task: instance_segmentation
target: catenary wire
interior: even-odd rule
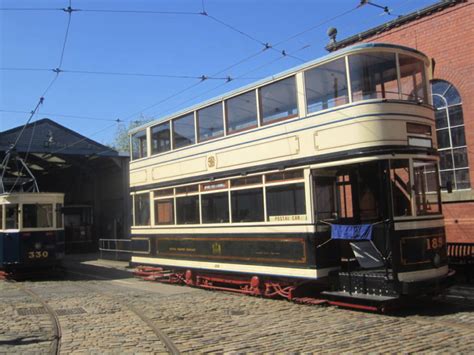
[[[56,113],[42,112],[42,115],[50,116],[67,118],[71,118],[87,120],[102,121],[117,122],[117,119],[108,118],[100,117],[82,116],[80,115],[60,114]],[[10,110],[0,109],[0,112],[11,113],[26,114],[31,112],[19,110]]]

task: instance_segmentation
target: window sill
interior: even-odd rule
[[[461,190],[453,191],[452,193],[442,192],[441,195],[442,203],[450,203],[457,202],[470,201],[474,201],[474,191],[469,189],[470,190]]]

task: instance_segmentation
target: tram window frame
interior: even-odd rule
[[[225,113],[227,134],[233,134],[249,130],[258,127],[258,110],[256,90],[252,90],[233,97],[231,97],[225,100]],[[244,100],[244,104],[235,104],[233,103]],[[235,110],[247,111],[247,114],[243,114]],[[240,123],[241,127],[237,128]]]
[[[145,129],[134,133],[130,135],[130,148],[131,160],[136,160],[147,157],[148,156],[147,141],[147,130]]]
[[[62,213],[63,208],[63,204],[61,203],[56,203],[55,207],[56,221],[56,227],[57,229],[61,229],[64,227],[63,218],[63,211]]]
[[[423,160],[419,159],[413,159],[413,191],[416,214],[417,216],[436,215],[441,214],[441,198],[439,186],[438,169],[436,161]],[[434,185],[434,189],[430,189],[430,183]]]
[[[200,198],[200,203],[202,220],[202,224],[213,224],[230,223],[230,215],[231,213],[229,203],[229,190],[221,190],[205,193],[201,193]],[[218,205],[221,203],[220,198],[222,198],[224,202],[222,205]],[[210,205],[214,205],[214,201],[216,201],[217,206],[215,207]],[[208,205],[206,205],[206,202],[212,202]]]
[[[5,205],[5,229],[19,229],[19,204],[7,204],[9,205]],[[10,215],[14,218],[8,217],[8,213],[10,209],[11,211],[13,208],[13,211],[12,215]],[[15,222],[13,224],[9,224],[10,220],[11,221]]]
[[[299,113],[297,89],[296,75],[293,75],[258,88],[258,98],[260,118],[260,125],[268,125],[273,123],[298,117]],[[273,94],[283,85],[287,85],[291,90],[286,93],[289,99],[287,103],[278,100],[272,97],[277,95]],[[279,107],[275,107],[265,104],[269,101],[274,101],[282,104],[287,105],[288,109],[279,110]],[[276,111],[280,110],[282,114],[270,114],[270,110],[265,107],[267,106]],[[285,84],[292,80],[292,85],[288,84]]]
[[[134,196],[134,217],[133,221],[135,226],[151,226],[151,210],[150,205],[151,201],[149,191],[144,193],[136,193]],[[142,223],[144,218],[145,221],[146,219],[146,223]],[[143,206],[144,210],[139,208]],[[141,215],[140,220],[137,217]],[[145,213],[142,215],[140,214]]]
[[[53,203],[25,203],[21,205],[22,224],[22,228],[27,228],[31,229],[36,228],[53,228]]]
[[[356,53],[348,55],[349,63],[349,70],[351,93],[351,102],[355,102],[374,99],[400,99],[399,82],[397,64],[397,57],[395,52],[375,51],[368,51],[366,52]],[[387,83],[389,88],[396,91],[391,92],[386,89]],[[374,59],[381,59],[378,63]],[[381,67],[381,70],[376,70],[377,67]],[[380,92],[377,88],[380,87]]]
[[[224,119],[223,106],[221,101],[202,108],[196,111],[197,121],[198,143],[207,141],[219,138],[223,136],[225,131],[224,124]],[[208,135],[202,134],[203,124],[206,120],[212,123],[216,123],[221,122],[216,127],[212,126],[204,128],[212,132]],[[220,117],[213,117],[213,113],[217,113],[218,110],[220,113]],[[215,129],[217,129],[216,134],[211,131]]]
[[[0,230],[6,229],[4,227],[4,213],[3,215],[4,206],[2,205],[0,205]]]
[[[230,198],[232,219],[232,223],[265,222],[264,193],[263,185],[262,187],[257,187],[237,189],[231,190],[230,194]],[[247,210],[246,217],[251,217],[242,219],[242,211]],[[238,208],[239,204],[248,204],[248,207]]]
[[[427,79],[426,81],[425,65],[424,61],[413,56],[400,53],[398,53],[399,79],[400,93],[402,100],[408,101],[419,102],[427,104],[428,102]],[[417,76],[420,75],[419,81],[417,84]],[[407,86],[409,90],[406,90]]]
[[[271,222],[277,222],[282,221],[282,222],[306,220],[307,219],[306,198],[306,185],[304,181],[301,182],[266,185],[265,190],[266,212],[266,221]],[[293,207],[293,211],[288,211],[278,210],[278,208],[286,207],[290,207],[289,199],[284,196],[279,198],[286,200],[287,204],[280,203],[276,203],[268,196],[274,192],[275,194],[288,192],[297,190],[300,196],[293,196],[294,203]],[[271,211],[273,207],[275,211]],[[300,199],[298,204],[298,198]]]
[[[154,203],[155,225],[175,225],[175,203],[174,196],[170,196],[172,197],[155,198]],[[161,205],[164,205],[166,207],[166,211],[160,208]],[[164,216],[164,220],[159,217],[164,215],[160,213],[165,211]],[[165,218],[168,217],[168,219]]]
[[[151,127],[151,154],[154,155],[170,151],[172,149],[171,142],[171,121],[167,121]]]
[[[304,71],[305,96],[306,102],[306,109],[308,113],[312,113],[340,106],[350,102],[349,95],[349,87],[347,79],[346,62],[344,57],[342,57]],[[343,70],[339,75],[333,74],[338,70]],[[329,80],[333,79],[332,88]],[[338,95],[339,91],[344,95]],[[322,89],[317,91],[316,87]],[[341,79],[341,85],[338,83]]]
[[[390,183],[392,206],[392,213],[395,219],[396,218],[410,217],[414,216],[412,185],[411,163],[409,159],[390,159]],[[397,169],[405,170],[404,175],[406,175],[401,177],[398,173],[397,176],[401,181],[397,182],[403,190],[399,188],[399,190],[394,190],[394,181],[397,180],[395,176]],[[399,196],[401,197],[405,196],[405,200],[396,200],[395,197],[395,191],[399,191],[403,194]],[[399,164],[404,164],[404,165],[393,167]],[[407,176],[408,180],[404,180]],[[400,201],[400,204],[396,202]]]
[[[176,214],[175,218],[176,224],[181,225],[200,224],[200,195],[196,193],[192,195],[186,195],[176,196],[175,198]],[[188,209],[190,206],[194,211],[194,219],[188,219],[189,214],[185,214],[189,211]],[[190,202],[194,202],[194,207]],[[187,203],[187,205],[184,205],[183,202]],[[187,212],[184,214],[183,216],[183,212]]]
[[[196,128],[195,113],[194,111],[190,113],[179,117],[172,120],[172,132],[173,150],[192,145],[196,143]],[[185,121],[189,120],[192,122],[192,128],[191,132],[186,132],[186,130],[191,130],[188,128],[183,128],[183,126],[191,125],[191,123]],[[177,134],[180,134],[181,138],[177,139]],[[187,134],[192,132],[192,136],[191,134]],[[181,134],[181,132],[185,134]]]

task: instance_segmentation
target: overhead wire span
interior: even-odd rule
[[[49,83],[41,95],[39,100],[34,109],[31,113],[29,117],[16,138],[14,143],[10,149],[11,150],[15,148],[24,133],[27,126],[31,121],[34,116],[37,112],[39,108],[43,103],[46,95],[54,84],[58,78],[61,71],[60,69],[62,65],[67,42],[68,38],[71,20],[72,6],[71,0],[68,0],[69,6],[67,9],[61,9],[68,13],[68,21],[64,38],[61,49],[58,68],[52,71],[55,73],[53,78]],[[29,145],[26,154],[28,156],[31,145]],[[6,169],[5,165],[2,169]]]
[[[204,78],[207,80],[229,80],[229,78],[234,81],[234,78],[227,76],[215,76],[201,75],[197,76],[187,75],[176,75],[168,74],[148,73],[126,72],[93,71],[91,70],[58,69],[60,68],[49,69],[43,68],[16,68],[6,67],[4,68],[0,68],[0,70],[7,71],[32,71],[51,72],[65,74],[76,74],[97,75],[120,76],[152,77],[166,78],[175,79],[197,79],[201,80]],[[240,78],[243,79],[261,79],[257,77],[251,77],[249,78]]]
[[[56,118],[58,117],[71,118],[87,120],[103,121],[116,122],[116,120],[117,119],[86,116],[77,115],[61,114],[56,113],[42,112],[43,115],[51,116]],[[11,113],[15,113],[22,114],[29,113],[29,111],[17,110],[8,110],[0,109],[0,112]]]
[[[322,26],[327,23],[334,20],[344,16],[358,9],[362,5],[358,5],[357,7],[350,9],[317,24],[303,31],[301,31],[283,40],[276,43],[275,46],[295,38],[303,34]],[[266,42],[264,48],[259,51],[252,54],[243,58],[221,70],[211,75],[216,76],[231,69],[260,55],[269,49],[274,47]],[[134,114],[127,116],[127,120],[131,116],[141,113],[169,100],[193,88],[201,83],[203,81],[200,81],[172,95],[167,97],[160,101],[134,113]],[[220,84],[216,87],[205,92],[186,101],[187,102],[201,96],[206,94],[223,86],[230,81],[226,81],[225,83]],[[286,57],[301,59],[293,56],[294,55],[283,50],[283,51],[276,51],[281,54],[280,59]],[[301,49],[293,53],[295,53],[301,50],[309,47],[311,45],[306,45]],[[233,78],[234,79],[241,78],[240,76]],[[260,43],[258,39],[256,40]]]

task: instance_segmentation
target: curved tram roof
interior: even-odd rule
[[[129,134],[135,133],[149,127],[165,121],[172,118],[175,118],[208,105],[218,102],[235,95],[272,82],[289,75],[298,72],[316,65],[352,52],[364,49],[381,48],[397,49],[407,51],[422,57],[427,61],[428,57],[423,53],[415,49],[406,46],[383,43],[363,43],[341,49],[314,60],[305,63],[247,85],[233,90],[194,105],[185,108],[179,111],[151,121],[130,130]]]

